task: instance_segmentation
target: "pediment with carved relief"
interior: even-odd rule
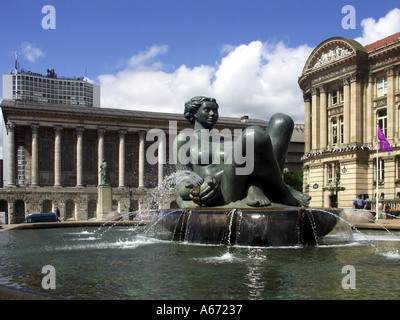
[[[365,50],[362,45],[357,42],[353,40],[342,38],[336,37],[338,38],[331,38],[323,42],[317,47],[314,50],[308,59],[303,70],[303,74],[333,64],[346,59],[355,55],[360,51],[365,53]]]

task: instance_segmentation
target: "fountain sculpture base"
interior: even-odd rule
[[[323,236],[327,235],[336,225],[340,210],[336,209],[319,209],[291,207],[285,208],[243,209],[222,210],[213,208],[201,209],[186,209],[166,210],[162,211],[161,225],[173,233],[173,238],[177,240],[192,242],[224,244],[256,245],[277,246],[310,245],[318,244]]]

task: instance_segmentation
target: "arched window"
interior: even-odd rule
[[[65,220],[74,220],[75,218],[75,205],[73,201],[72,200],[68,200],[66,203],[65,208]]]
[[[48,213],[52,212],[52,201],[50,200],[44,200],[42,206],[42,212],[44,213]]]
[[[14,218],[14,223],[16,223],[16,224],[24,222],[25,218],[25,205],[23,200],[17,200],[14,205],[14,209],[15,213]]]
[[[8,204],[6,200],[0,200],[0,212],[4,212],[5,214],[5,224],[8,224]]]

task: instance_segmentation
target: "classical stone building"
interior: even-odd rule
[[[356,41],[338,37],[327,39],[317,46],[308,58],[299,81],[299,85],[303,92],[305,104],[305,155],[303,156],[304,188],[312,197],[311,206],[319,206],[330,207],[335,205],[337,200],[340,207],[352,207],[352,202],[358,194],[368,195],[374,201],[376,194],[376,183],[378,183],[378,195],[385,202],[390,202],[395,207],[400,194],[400,81],[400,33],[391,36],[364,47]],[[378,166],[376,164],[377,122],[393,147],[393,152],[380,152]],[[378,182],[376,178],[378,172]]]
[[[52,212],[57,205],[61,210],[62,220],[83,220],[99,218],[97,214],[99,167],[104,158],[109,169],[112,190],[113,209],[122,213],[130,212],[161,201],[164,208],[176,206],[173,195],[169,193],[161,200],[159,194],[153,197],[155,187],[161,185],[163,179],[173,173],[175,166],[169,165],[171,137],[168,133],[192,127],[182,115],[162,113],[88,107],[75,105],[66,105],[10,100],[5,99],[0,103],[7,132],[4,136],[5,166],[8,172],[5,178],[8,186],[0,190],[0,212],[7,212],[8,223],[20,223],[27,214],[39,212]],[[304,124],[296,124],[288,156],[287,169],[292,172],[301,169],[301,157],[304,153]],[[219,117],[217,129],[242,129],[251,125],[267,126],[267,122],[246,117],[240,118]],[[155,142],[148,134],[153,129],[161,129],[166,135],[165,145],[156,156],[166,161],[150,164],[147,160],[146,153]]]

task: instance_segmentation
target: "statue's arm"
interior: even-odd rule
[[[184,208],[197,207],[198,205],[193,202],[191,198],[191,191],[193,187],[193,183],[190,179],[189,173],[187,178],[183,178],[179,177],[180,181],[176,187],[176,201],[180,208]],[[191,163],[184,164],[180,162],[179,155],[179,151],[182,146],[187,142],[187,136],[179,134],[174,141],[173,149],[176,163],[176,172],[188,173],[193,172],[193,168]],[[187,158],[191,155],[186,154]]]

